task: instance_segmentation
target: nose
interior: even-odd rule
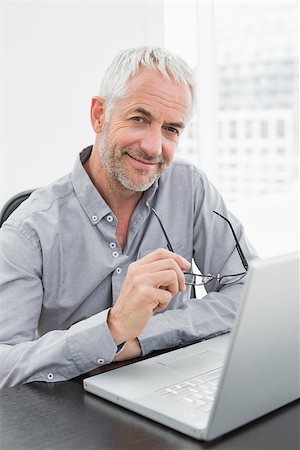
[[[145,131],[141,140],[141,148],[150,155],[154,157],[157,156],[161,155],[162,151],[162,141],[161,128],[159,127],[151,127],[151,126],[146,130]]]

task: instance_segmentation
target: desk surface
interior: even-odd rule
[[[83,390],[81,378],[70,381],[57,383],[46,383],[38,382],[0,390],[0,450],[38,449],[85,450],[99,449],[142,450],[178,450],[221,449],[256,450],[266,449],[295,450],[300,448],[299,432],[300,402],[294,402],[223,437],[209,443],[195,440],[92,395]]]

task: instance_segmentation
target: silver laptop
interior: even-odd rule
[[[254,262],[250,265],[242,303],[232,333],[220,336],[113,370],[83,380],[84,389],[96,395],[197,439],[211,440],[278,408],[300,397],[299,310],[299,252]]]

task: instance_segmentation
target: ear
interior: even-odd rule
[[[98,134],[102,131],[104,124],[105,120],[104,119],[105,106],[105,102],[103,98],[97,96],[92,98],[90,113],[91,121],[92,126],[96,134]]]

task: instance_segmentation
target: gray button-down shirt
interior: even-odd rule
[[[8,386],[31,381],[58,381],[72,378],[112,361],[117,351],[107,324],[108,311],[118,298],[129,264],[157,248],[166,246],[166,241],[156,217],[149,210],[153,206],[159,214],[166,229],[175,252],[196,263],[202,273],[227,274],[242,272],[243,268],[235,247],[235,243],[227,223],[212,212],[214,208],[231,220],[247,259],[254,257],[254,252],[246,241],[241,223],[226,210],[223,199],[204,174],[189,163],[176,159],[152,187],[144,193],[131,218],[126,244],[123,251],[116,238],[116,217],[93,185],[78,157],[72,173],[37,191],[12,214],[0,230],[0,386]],[[154,315],[139,338],[143,354],[193,341],[231,327],[241,298],[242,283],[222,288],[212,281],[207,286],[207,294],[202,300],[189,298],[189,291],[177,294],[165,311]]]

